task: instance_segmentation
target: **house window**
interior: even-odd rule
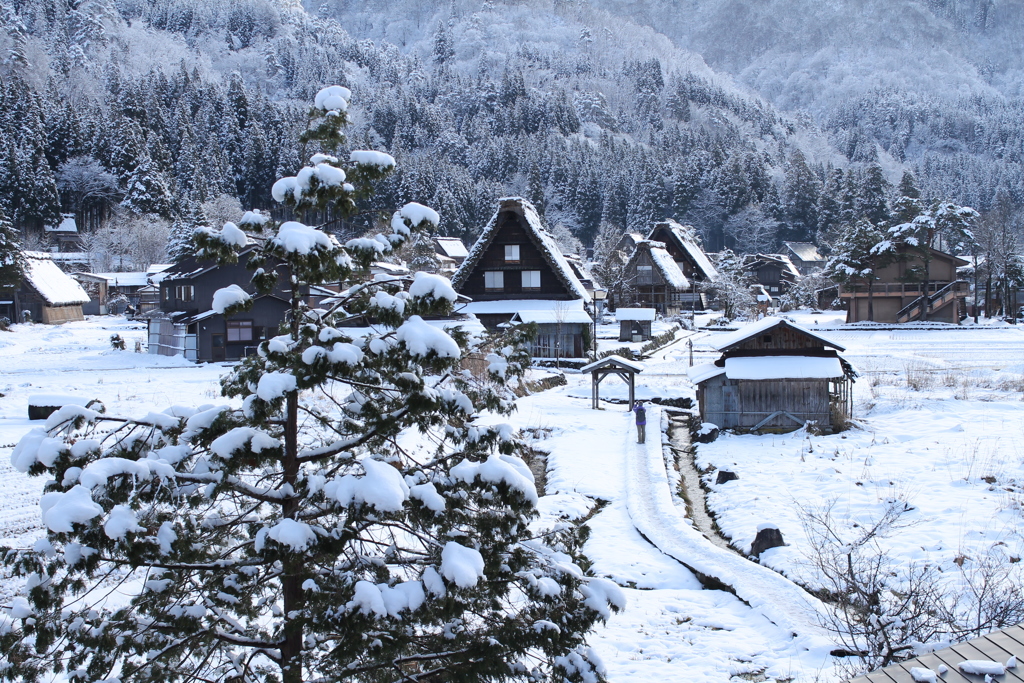
[[[249,320],[229,320],[227,323],[227,342],[247,342],[253,340],[253,321]]]
[[[522,289],[526,290],[529,289],[540,289],[541,285],[541,274],[539,270],[532,270],[530,271],[522,271]]]
[[[170,287],[167,287],[163,288],[163,300],[168,302],[171,298],[171,289]]]
[[[504,273],[501,271],[484,271],[485,289],[488,290],[492,290],[499,291],[504,289],[503,277]]]
[[[520,245],[504,245],[505,257],[505,262],[520,262]]]
[[[194,286],[188,285],[180,285],[175,287],[175,298],[184,302],[190,302],[194,300]]]
[[[644,285],[649,285],[653,283],[653,266],[649,265],[637,265],[637,284]]]

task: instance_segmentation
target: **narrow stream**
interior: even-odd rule
[[[692,451],[688,421],[689,417],[685,414],[669,412],[668,436],[671,445],[676,454],[676,462],[682,480],[688,516],[697,530],[712,543],[718,547],[738,553],[718,531],[707,509],[704,491],[700,484],[699,474],[696,468]]]

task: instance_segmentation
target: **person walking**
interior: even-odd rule
[[[637,429],[638,443],[645,443],[646,411],[645,407],[642,401],[637,401],[633,409],[635,416],[635,422]]]

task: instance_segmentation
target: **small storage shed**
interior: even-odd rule
[[[656,310],[652,308],[620,308],[615,311],[617,321],[620,327],[618,341],[631,342],[647,341],[651,339],[652,333],[652,324],[656,315]]]
[[[825,430],[842,431],[852,414],[852,383],[856,374],[851,365],[838,354],[845,348],[784,318],[768,317],[717,340],[712,346],[723,353],[716,362],[692,366],[687,373],[696,386],[701,419],[723,428],[787,431],[798,428],[810,420]]]
[[[89,296],[78,282],[65,273],[43,252],[24,252],[27,267],[21,287],[15,300],[19,319],[27,314],[32,321],[48,324],[84,320],[82,306],[90,301]]]

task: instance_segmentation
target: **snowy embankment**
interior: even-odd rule
[[[674,495],[668,478],[660,440],[654,439],[638,445],[630,435],[623,442],[626,463],[624,481],[628,510],[633,523],[643,536],[660,550],[702,576],[724,585],[727,589],[778,626],[793,634],[795,652],[804,649],[826,654],[832,647],[821,631],[819,616],[824,614],[824,608],[818,600],[781,575],[714,545],[691,525],[685,517],[684,511],[673,502]],[[652,408],[649,413],[652,420],[660,420],[660,411]]]

